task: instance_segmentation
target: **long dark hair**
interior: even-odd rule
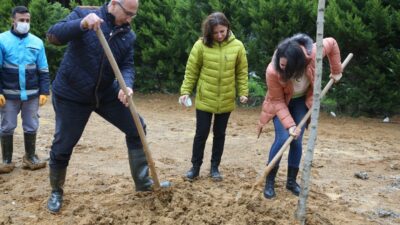
[[[274,66],[276,70],[284,81],[287,81],[292,78],[297,78],[301,77],[304,73],[307,65],[306,58],[302,49],[300,46],[302,45],[306,48],[307,54],[311,54],[312,46],[313,42],[311,38],[305,34],[297,34],[292,37],[288,38],[279,43],[276,51],[274,61]],[[287,63],[285,69],[281,70],[279,60],[283,57],[287,59]]]
[[[228,28],[226,37],[225,37],[224,41],[228,39],[230,35],[230,22],[222,12],[215,12],[211,14],[204,20],[202,28],[203,36],[203,42],[206,46],[211,47],[212,47],[213,43],[213,30],[215,26],[220,25],[224,26]]]

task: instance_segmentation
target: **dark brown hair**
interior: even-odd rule
[[[287,81],[292,78],[298,78],[302,76],[305,71],[307,65],[306,58],[302,49],[301,45],[305,47],[307,51],[307,54],[311,54],[312,47],[313,41],[308,35],[299,33],[293,36],[294,37],[287,38],[281,42],[279,44],[276,51],[274,61],[274,66],[276,70],[284,81]],[[281,57],[287,58],[287,63],[285,68],[283,71],[280,67],[280,63],[279,62]]]
[[[202,36],[203,42],[207,47],[212,47],[213,43],[213,30],[215,26],[220,25],[224,26],[228,28],[227,33],[227,35],[225,39],[226,40],[229,38],[230,34],[230,23],[226,17],[222,12],[215,12],[211,14],[204,20],[202,28],[203,34],[203,38]]]

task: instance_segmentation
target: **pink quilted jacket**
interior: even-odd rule
[[[296,125],[287,107],[290,100],[293,94],[293,86],[290,80],[286,82],[280,79],[279,75],[275,69],[274,70],[273,62],[270,62],[266,70],[266,82],[268,89],[267,94],[263,103],[259,121],[259,125],[263,126],[268,123],[276,114],[286,129]],[[332,74],[338,74],[342,72],[340,52],[339,48],[335,39],[331,38],[325,38],[323,41],[323,57],[328,56],[330,68]],[[310,81],[311,84],[306,95],[306,104],[308,108],[311,108],[313,100],[313,88],[315,72],[316,43],[314,43],[311,55],[305,57],[308,63],[306,70],[306,75]]]

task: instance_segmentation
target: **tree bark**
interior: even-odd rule
[[[316,58],[316,74],[314,84],[314,89],[312,110],[310,128],[310,132],[307,147],[306,156],[305,154],[303,169],[301,179],[301,190],[299,198],[298,206],[296,212],[296,218],[299,220],[300,224],[305,225],[306,219],[306,205],[309,192],[310,188],[311,166],[313,158],[315,144],[317,136],[317,132],[319,113],[320,107],[321,85],[322,70],[323,44],[324,20],[325,0],[319,0],[318,4],[317,27],[316,43],[317,47]]]

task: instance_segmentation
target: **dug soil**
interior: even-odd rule
[[[277,178],[276,185],[277,196],[272,200],[265,200],[262,194],[262,187],[258,187],[252,196],[248,195],[250,188],[263,171],[269,150],[274,137],[272,124],[268,124],[260,138],[256,138],[256,129],[260,108],[238,107],[231,115],[227,129],[225,149],[220,169],[224,177],[223,182],[213,182],[208,176],[209,172],[212,141],[212,132],[207,141],[204,161],[199,179],[193,182],[184,181],[182,177],[191,165],[190,159],[195,127],[195,112],[194,107],[187,109],[177,104],[177,95],[138,95],[134,97],[138,112],[145,118],[147,125],[147,141],[153,157],[159,179],[172,181],[173,187],[154,193],[136,193],[129,169],[124,134],[97,115],[93,114],[80,141],[76,146],[68,168],[63,207],[59,214],[53,215],[46,210],[46,202],[50,192],[48,168],[30,172],[21,168],[24,151],[22,130],[20,123],[14,136],[14,161],[17,167],[12,173],[0,175],[0,224],[86,224],[157,224],[161,225],[184,224],[277,224],[296,224],[295,213],[299,199],[286,190],[287,152],[283,156]],[[368,225],[373,224],[400,224],[400,118],[391,118],[391,122],[383,123],[381,119],[343,117],[339,114],[336,118],[321,112],[318,128],[318,134],[312,166],[311,188],[307,202],[307,225],[348,224]],[[37,152],[40,158],[48,159],[55,126],[52,105],[48,104],[40,109],[41,122],[37,143]],[[303,145],[306,150],[309,130],[306,132]]]

